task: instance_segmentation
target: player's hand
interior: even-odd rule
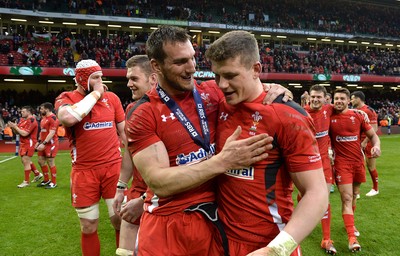
[[[287,102],[289,100],[293,100],[293,95],[291,91],[279,84],[271,83],[267,83],[269,84],[263,84],[264,88],[264,91],[268,93],[267,94],[263,101],[263,104],[271,104],[279,95],[284,94],[284,96],[282,99],[283,102]]]
[[[225,144],[221,152],[215,156],[222,161],[221,163],[225,166],[226,170],[230,169],[234,169],[248,167],[255,163],[264,159],[268,157],[267,151],[272,149],[273,145],[272,144],[273,138],[265,134],[261,134],[257,135],[244,139],[238,139],[242,131],[241,127],[239,125],[232,135],[227,139]]]
[[[38,143],[36,147],[34,147],[38,150],[36,151],[43,151],[45,149],[45,145],[41,143]]]
[[[280,256],[274,252],[273,249],[272,249],[268,247],[264,247],[264,248],[259,249],[251,253],[247,254],[247,256]]]
[[[377,147],[375,146],[371,148],[371,154],[373,158],[378,158],[381,154],[381,152],[380,147]]]
[[[100,94],[102,96],[104,92],[108,90],[108,87],[104,84],[100,83],[96,83],[93,87],[93,91],[98,91]]]
[[[144,211],[143,206],[144,203],[142,199],[140,198],[136,198],[127,202],[122,208],[120,212],[120,215],[122,219],[128,222],[133,223],[143,212]]]
[[[114,213],[119,216],[120,216],[120,214],[121,208],[124,202],[125,196],[125,190],[119,189],[117,189],[114,197],[114,201],[112,206],[113,206]]]
[[[16,123],[9,121],[8,121],[7,125],[13,129],[16,129],[14,128],[18,125]]]
[[[365,140],[361,142],[361,147],[364,151],[366,147],[368,142],[366,142]]]

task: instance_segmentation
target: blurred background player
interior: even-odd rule
[[[113,205],[115,213],[121,216],[120,240],[119,247],[116,252],[116,255],[127,256],[134,255],[137,234],[140,222],[140,217],[143,210],[143,202],[138,207],[134,200],[144,201],[141,197],[146,191],[147,187],[140,174],[134,166],[127,145],[125,145],[125,149],[123,157],[121,170]],[[132,109],[138,100],[144,96],[151,88],[155,88],[157,81],[157,75],[153,72],[147,55],[137,55],[132,57],[126,62],[127,70],[126,76],[128,80],[127,87],[132,91],[132,98],[134,102],[128,105],[126,109],[126,119],[128,119],[132,113]],[[124,206],[123,203],[128,182],[133,177],[132,185],[127,194],[127,201]]]
[[[342,208],[342,216],[348,237],[349,246],[349,250],[354,251],[358,251],[362,249],[356,237],[359,233],[355,228],[355,224],[354,213],[356,208],[357,196],[359,193],[361,183],[365,182],[365,176],[364,157],[362,153],[360,135],[364,132],[372,144],[371,153],[372,157],[379,157],[381,153],[380,148],[380,141],[373,128],[369,123],[365,113],[361,111],[355,111],[349,110],[348,106],[350,102],[350,93],[348,89],[344,88],[337,88],[334,94],[334,113],[331,117],[330,132],[331,141],[335,156],[334,165],[336,183],[341,196]]]
[[[328,93],[327,91],[325,98],[325,104],[332,104],[332,97],[331,93]]]
[[[40,123],[40,127],[39,140],[36,146],[38,153],[38,162],[41,168],[44,177],[42,182],[37,185],[39,187],[43,187],[43,186],[47,189],[52,189],[57,186],[56,177],[57,171],[55,163],[55,158],[57,154],[59,147],[58,137],[56,133],[59,125],[59,122],[56,116],[53,112],[53,106],[51,102],[46,102],[41,104],[39,110],[42,117]],[[49,177],[49,169],[50,167],[51,179]]]
[[[15,133],[20,135],[20,146],[19,153],[24,169],[25,177],[23,182],[16,187],[23,188],[29,186],[30,182],[30,172],[33,171],[35,176],[32,182],[36,182],[40,180],[43,176],[36,168],[31,159],[35,151],[35,147],[37,140],[38,128],[38,124],[35,117],[33,115],[33,108],[30,106],[25,106],[21,108],[21,118],[18,124],[15,122],[10,121],[6,124],[12,128]]]
[[[100,243],[97,231],[99,216],[99,199],[104,198],[107,205],[110,219],[116,231],[116,241],[118,246],[120,220],[119,216],[114,214],[112,205],[121,166],[121,160],[119,135],[125,145],[126,141],[124,129],[124,112],[119,98],[114,93],[106,91],[106,87],[102,82],[102,69],[95,61],[89,59],[78,62],[75,71],[76,90],[60,94],[56,99],[55,106],[59,120],[66,128],[67,136],[70,142],[72,162],[71,181],[71,193],[72,205],[76,209],[81,225],[81,240],[82,252],[84,256],[100,255]]]
[[[331,145],[329,134],[330,118],[333,112],[333,106],[330,104],[326,104],[327,92],[324,86],[320,85],[313,85],[309,91],[309,96],[306,91],[302,96],[302,105],[312,118],[313,119],[316,132],[316,137],[322,161],[327,190],[329,193],[332,186],[333,176],[329,152]],[[333,255],[337,253],[330,236],[331,214],[330,204],[328,204],[328,208],[321,221],[323,237],[321,243],[321,247],[328,253]]]
[[[376,158],[372,157],[371,152],[372,144],[364,133],[361,136],[361,146],[365,155],[366,163],[368,171],[369,171],[373,186],[370,191],[365,195],[369,197],[374,196],[379,194],[378,181],[378,173],[376,169]],[[370,125],[371,125],[376,133],[378,129],[378,117],[374,109],[365,104],[365,94],[361,91],[354,91],[351,95],[351,103],[353,107],[357,109],[365,112],[368,116]]]

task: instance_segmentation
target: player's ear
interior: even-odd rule
[[[160,71],[161,73],[161,69],[159,64],[155,59],[151,59],[150,62],[150,64],[152,68],[153,72],[159,73]]]
[[[253,68],[254,75],[258,78],[259,76],[262,72],[262,66],[260,62],[258,60],[255,64],[254,62],[252,69]]]

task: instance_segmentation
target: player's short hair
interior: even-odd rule
[[[323,92],[324,98],[327,94],[327,92],[325,86],[319,85],[320,84],[316,84],[314,85],[310,88],[309,93],[311,93],[311,91]]]
[[[205,55],[209,60],[217,62],[222,62],[228,59],[233,58],[240,57],[241,64],[248,68],[249,68],[256,62],[260,60],[259,54],[259,50],[257,41],[254,36],[250,33],[246,31],[230,31],[212,43],[206,51]]]
[[[365,102],[365,94],[361,91],[355,91],[352,93],[351,94],[352,97],[353,95],[358,98],[363,102]]]
[[[191,42],[191,36],[187,33],[185,29],[179,27],[164,25],[158,28],[151,33],[146,43],[146,52],[149,59],[154,59],[163,64],[166,57],[166,54],[163,46],[168,43],[174,44],[177,43],[186,43],[187,41]]]
[[[33,107],[29,106],[31,105],[27,105],[22,107],[21,108],[21,109],[25,109],[27,111],[31,114],[34,114],[34,111]]]
[[[129,68],[135,67],[137,66],[141,68],[141,69],[145,74],[148,78],[153,72],[150,63],[150,61],[147,55],[135,55],[128,59],[126,63],[126,67]]]
[[[328,92],[327,92],[325,96],[330,96],[328,97],[332,98],[332,94]]]
[[[334,92],[334,94],[338,93],[342,93],[346,94],[347,97],[350,98],[350,91],[346,88],[337,88]]]
[[[49,111],[53,111],[53,104],[49,102],[45,102],[41,104],[40,107],[42,107],[49,110]]]

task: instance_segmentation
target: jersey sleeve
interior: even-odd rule
[[[55,103],[55,109],[57,112],[59,108],[65,105],[70,105],[74,104],[74,103],[70,97],[69,98],[69,94],[72,92],[63,92],[56,98]]]
[[[115,110],[115,122],[118,123],[119,123],[125,120],[125,113],[123,109],[122,104],[118,96],[117,96],[113,93],[107,92],[110,93],[112,96],[113,102]]]
[[[378,118],[377,114],[372,108],[368,108],[369,112],[368,110],[369,121],[370,119],[370,124],[377,124],[377,120]]]
[[[366,120],[364,115],[363,115],[358,112],[356,112],[356,114],[359,119],[361,123],[361,131],[364,132],[368,131],[368,130],[372,129],[372,127],[370,123],[369,124],[369,120]]]
[[[59,122],[55,115],[52,115],[49,119],[50,123],[49,128],[49,130],[53,130],[57,131],[59,124]]]
[[[287,107],[279,106],[275,108],[276,112],[276,119],[279,120],[277,129],[278,143],[284,157],[285,162],[289,172],[299,172],[313,170],[322,168],[321,158],[317,142],[315,138],[315,131],[311,117],[302,114],[295,111],[289,112]]]
[[[203,82],[198,86],[205,88],[206,86],[210,90],[218,97],[220,103],[224,99],[224,95],[220,89],[215,81],[216,80],[208,80]]]
[[[23,127],[18,127],[21,129],[29,133],[30,134],[31,134],[33,130],[37,127],[37,123],[35,118],[31,117],[26,120],[25,125],[21,126]]]
[[[156,121],[150,103],[146,103],[137,107],[126,121],[126,134],[128,142],[128,148],[132,156],[133,156],[138,152],[155,143],[161,140],[156,133]]]

